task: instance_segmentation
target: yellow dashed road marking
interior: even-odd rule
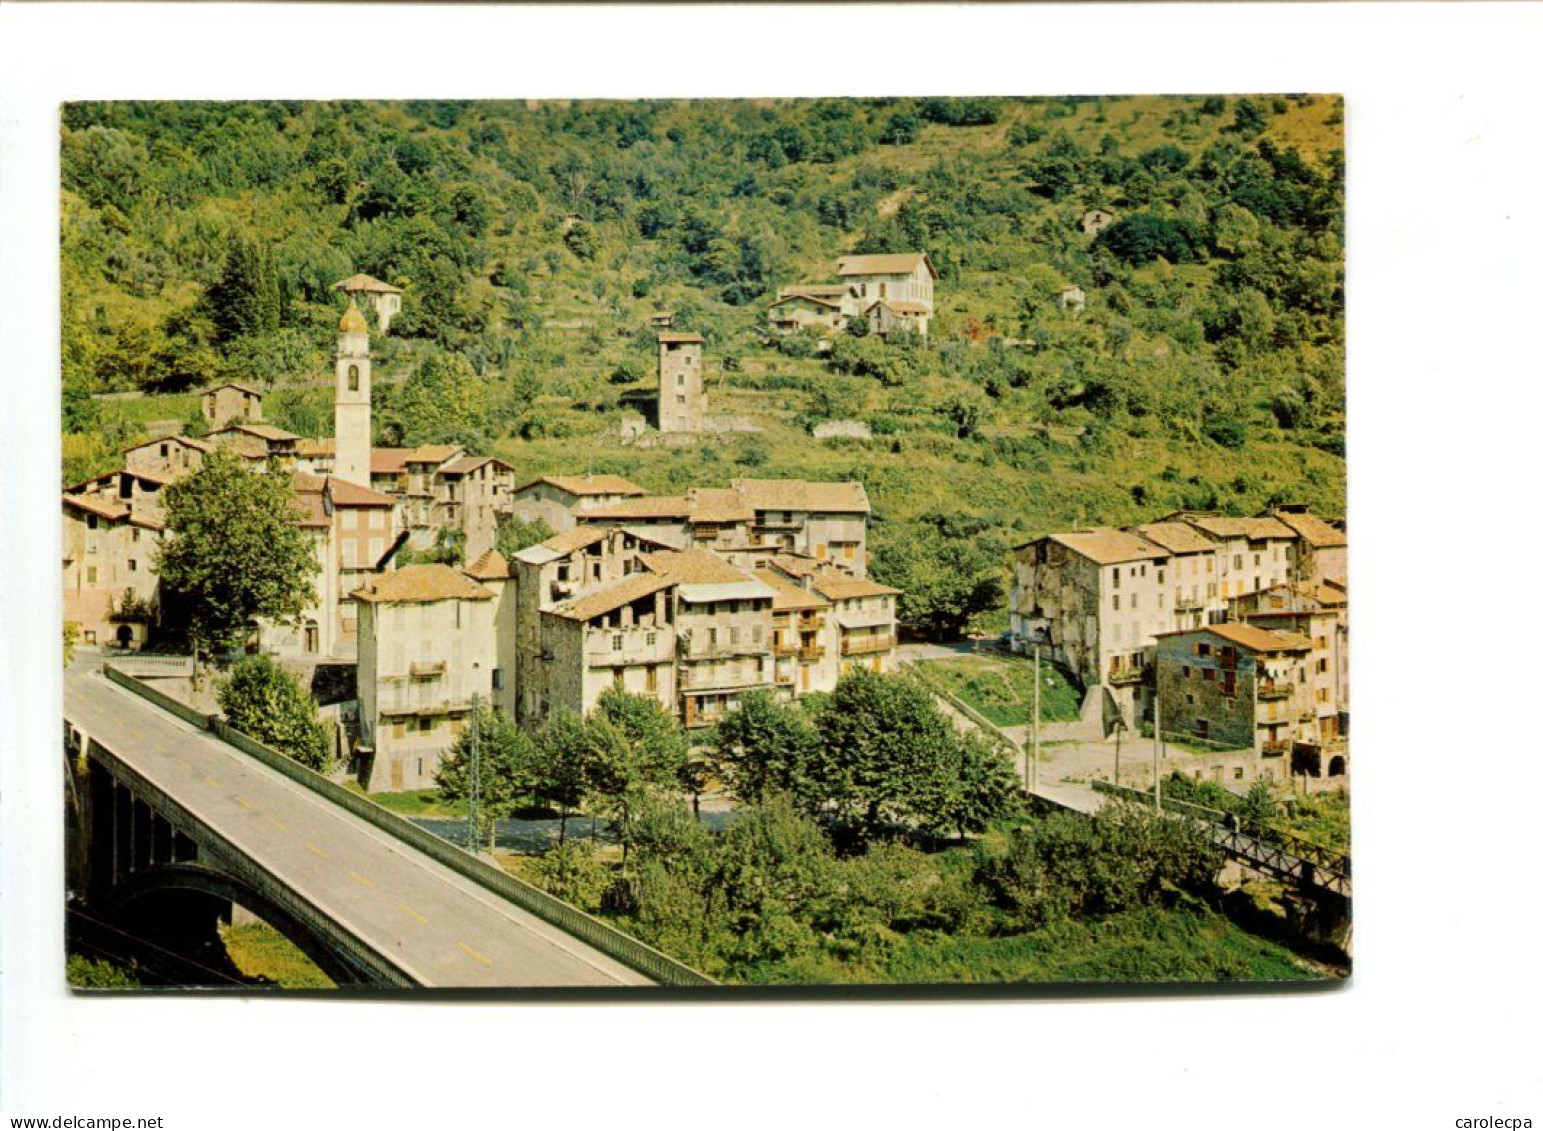
[[[270,825],[280,832],[287,832],[289,827],[270,815],[265,818]]]
[[[405,904],[398,904],[402,910],[421,924],[426,924],[429,920],[411,907]]]
[[[355,871],[350,870],[349,875],[351,878],[365,888],[373,889],[375,885],[372,881]]]
[[[492,966],[491,961],[463,942],[459,942],[458,945],[463,951],[475,960],[486,966]]]
[[[328,858],[327,854],[313,843],[308,841],[307,843],[307,847],[312,853],[321,858],[326,859]]]
[[[217,779],[208,775],[203,775],[202,780],[207,784],[212,787],[218,788],[219,784]]]
[[[255,806],[248,800],[238,795],[232,795],[232,800],[247,810],[254,810]]]

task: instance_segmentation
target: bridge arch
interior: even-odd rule
[[[298,948],[338,986],[371,982],[366,972],[356,969],[324,939],[282,908],[249,885],[226,873],[198,863],[185,862],[159,865],[133,873],[114,888],[105,908],[114,917],[132,913],[136,905],[161,894],[196,893],[244,907],[270,925]]]

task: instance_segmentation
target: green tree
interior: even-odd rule
[[[220,342],[227,343],[243,336],[270,334],[278,330],[281,319],[280,287],[272,253],[268,246],[247,239],[238,239],[231,245],[221,277],[207,292],[208,307]]]
[[[957,639],[974,617],[1000,606],[1004,598],[1003,565],[983,527],[963,526],[935,515],[917,523],[885,524],[875,529],[872,577],[878,582],[904,590],[898,600],[899,622],[907,631],[929,639]]]
[[[479,706],[477,739],[481,745],[480,799],[492,848],[493,820],[513,813],[522,800],[536,792],[535,766],[537,758],[534,740],[501,709],[482,702]],[[469,779],[472,733],[470,726],[465,726],[435,773],[435,782],[442,796],[451,800],[465,799],[469,794]]]
[[[219,447],[207,455],[198,471],[165,489],[165,535],[155,559],[163,590],[163,618],[186,636],[194,651],[232,648],[244,640],[256,618],[294,621],[315,598],[314,578],[318,568],[313,550],[296,522],[299,504],[285,476],[250,472],[239,457]]]
[[[729,792],[743,804],[758,805],[774,794],[800,795],[804,789],[804,776],[817,746],[818,736],[801,708],[782,701],[768,690],[755,690],[742,695],[739,708],[717,724],[712,739],[716,760],[725,775]]]
[[[463,354],[436,351],[429,354],[400,388],[390,405],[390,420],[397,428],[401,443],[408,445],[456,443],[474,447],[481,441],[488,414],[487,389]]]
[[[216,698],[230,726],[312,769],[323,770],[330,760],[327,731],[318,714],[316,702],[301,686],[294,676],[267,656],[261,654],[242,658],[233,665],[227,678],[217,685]]]
[[[496,535],[495,548],[507,560],[512,561],[516,554],[553,536],[553,531],[544,519],[527,520],[511,515],[502,517],[499,522]]]
[[[687,760],[687,742],[679,723],[653,698],[629,693],[613,685],[603,692],[591,717],[585,723],[589,737],[588,772],[591,786],[615,824],[623,845],[625,861],[633,813],[641,798],[651,790],[676,787]]]
[[[559,844],[565,844],[568,819],[582,808],[590,795],[592,743],[584,720],[570,713],[560,712],[551,717],[536,734],[534,756],[531,767],[533,793],[541,801],[558,810],[560,822]]]

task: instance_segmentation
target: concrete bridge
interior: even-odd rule
[[[103,671],[77,663],[65,679],[65,743],[71,767],[67,805],[72,824],[69,877],[73,895],[103,920],[146,928],[154,920],[207,915],[239,904],[286,935],[340,985],[464,988],[593,987],[707,980],[626,936],[525,885],[421,831],[393,833],[394,818],[361,799],[335,796],[262,761],[196,723],[105,678]]]

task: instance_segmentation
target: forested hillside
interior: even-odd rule
[[[404,313],[376,339],[378,443],[463,441],[506,456],[522,473],[616,471],[660,491],[747,474],[862,478],[877,508],[875,571],[922,594],[936,577],[998,577],[1010,543],[1074,523],[1142,520],[1180,506],[1252,513],[1273,500],[1303,500],[1330,514],[1343,510],[1343,164],[1339,99],[1322,96],[1043,100],[929,99],[669,103],[128,103],[71,105],[64,110],[62,240],[65,479],[104,469],[149,420],[190,416],[191,390],[224,378],[273,385],[266,415],[302,434],[330,431],[330,360],[341,301],[330,284],[360,270],[405,288]],[[781,284],[831,279],[840,253],[927,250],[941,273],[931,337],[925,344],[844,337],[822,355],[810,340],[766,340],[765,309]],[[713,412],[752,417],[765,430],[676,448],[623,445],[615,428],[652,384],[651,314],[661,308],[706,337]],[[808,428],[827,418],[864,419],[875,438],[813,441]],[[1079,218],[1094,206],[1119,218],[1096,236],[1083,233]],[[1069,282],[1086,289],[1085,311],[1061,311],[1055,296]],[[135,389],[155,397],[106,401],[91,395]]]

